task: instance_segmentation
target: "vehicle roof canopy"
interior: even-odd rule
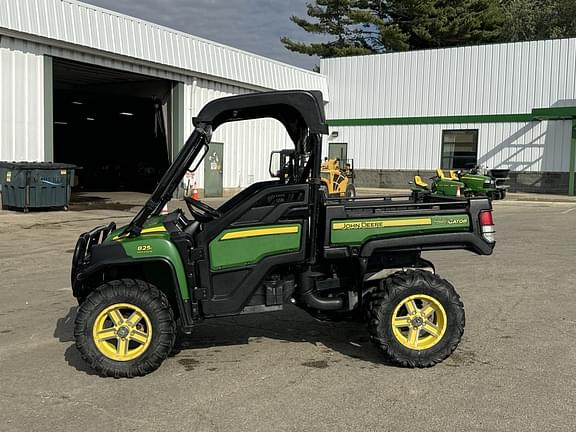
[[[222,123],[262,118],[274,118],[283,124],[295,144],[302,138],[302,133],[307,129],[313,133],[328,134],[328,127],[326,123],[322,95],[319,91],[288,90],[290,91],[275,91],[249,94],[223,98],[211,101],[205,106],[194,120],[194,125],[198,127],[202,124],[209,124],[215,131]]]

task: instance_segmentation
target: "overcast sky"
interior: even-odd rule
[[[306,0],[82,0],[85,2],[166,26],[191,34],[311,70],[319,62],[318,58],[290,52],[280,43],[280,37],[285,36],[302,41],[315,40],[288,19],[292,15],[306,17]]]

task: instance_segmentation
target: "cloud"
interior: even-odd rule
[[[308,42],[318,39],[302,30],[289,20],[290,15],[306,16],[306,0],[145,0],[83,0],[87,3],[133,16],[194,35],[311,70],[319,62],[318,58],[290,52],[280,43],[280,37],[287,36],[293,39]]]

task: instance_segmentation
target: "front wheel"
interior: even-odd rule
[[[75,323],[74,334],[77,348],[85,361],[100,374],[117,378],[143,376],[157,369],[171,352],[175,342],[176,330],[172,309],[165,295],[152,285],[142,281],[129,279],[107,282],[88,295],[79,308]]]
[[[416,270],[396,273],[383,280],[378,288],[371,295],[367,305],[371,339],[389,361],[407,367],[429,367],[444,360],[457,348],[463,334],[465,323],[464,307],[453,286],[447,281],[428,271]]]

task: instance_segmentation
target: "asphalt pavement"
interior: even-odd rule
[[[497,247],[493,256],[481,257],[460,250],[425,254],[436,264],[437,272],[454,283],[465,304],[467,325],[462,343],[448,360],[432,368],[420,370],[406,369],[384,364],[378,351],[371,345],[363,323],[320,323],[291,305],[282,312],[205,321],[183,342],[184,348],[149,376],[128,380],[107,379],[94,375],[75,350],[72,334],[76,305],[70,289],[69,266],[77,234],[108,221],[128,222],[134,210],[129,207],[78,205],[68,212],[19,213],[0,211],[0,431],[106,431],[110,430],[167,431],[570,431],[576,430],[576,275],[576,202],[496,202]]]

